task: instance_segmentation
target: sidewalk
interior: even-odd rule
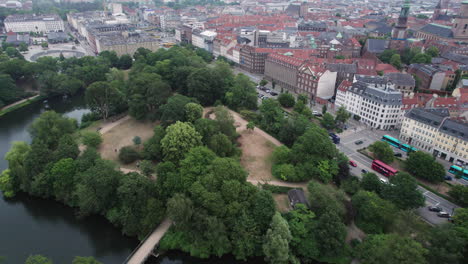
[[[32,96],[21,100],[16,102],[3,107],[3,108],[0,109],[0,111],[3,111],[15,106],[16,105],[20,104],[29,100],[31,100],[39,96],[39,94]]]

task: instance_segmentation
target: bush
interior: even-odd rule
[[[278,96],[278,100],[281,105],[282,106],[288,108],[293,107],[295,104],[295,100],[293,95],[289,93],[283,93]]]
[[[351,177],[343,181],[340,187],[348,194],[352,195],[358,192],[360,188],[360,182],[358,178],[356,177]]]
[[[262,187],[262,189],[267,190],[273,193],[278,194],[282,194],[286,193],[290,190],[294,189],[293,187],[281,186],[267,184],[263,184]]]
[[[135,136],[133,139],[133,143],[136,145],[140,145],[141,143],[141,138],[139,136]]]
[[[467,207],[468,205],[468,186],[458,185],[457,185],[453,187],[452,188],[448,193],[451,197],[455,199],[456,202],[460,205],[464,207]]]
[[[119,160],[125,164],[128,164],[133,162],[139,159],[140,157],[139,153],[133,148],[129,146],[124,146],[126,147],[122,147],[119,152]]]
[[[290,164],[281,164],[277,165],[274,165],[272,169],[272,172],[273,176],[279,179],[286,181],[294,181],[296,178],[296,174],[294,166]]]
[[[155,172],[155,167],[151,161],[148,160],[144,160],[140,162],[140,168],[143,174],[147,176],[151,176],[150,175]]]
[[[254,121],[258,120],[259,115],[255,112],[250,110],[241,110],[240,113],[241,116],[245,119],[249,121]]]
[[[272,154],[272,160],[274,164],[282,164],[289,163],[290,161],[290,154],[291,152],[289,148],[285,146],[281,146],[275,148]]]
[[[83,144],[89,147],[98,148],[98,147],[102,142],[102,138],[100,133],[98,132],[86,131],[81,134]]]

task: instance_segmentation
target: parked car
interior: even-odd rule
[[[267,88],[268,89],[263,90],[267,93],[270,93],[271,91],[271,90]]]
[[[448,181],[452,181],[453,180],[452,176],[447,175],[443,178]]]
[[[356,145],[360,145],[364,143],[362,140],[359,140],[355,142]]]
[[[362,168],[361,173],[364,174],[368,173],[368,171],[364,169],[363,170]]]
[[[428,209],[430,211],[437,212],[441,212],[442,210],[442,208],[438,206],[429,206]]]
[[[351,166],[356,167],[357,167],[357,166],[356,162],[355,162],[351,160],[350,159],[349,163]]]
[[[271,91],[270,94],[272,96],[277,96],[278,94],[278,93]]]
[[[450,214],[444,211],[440,211],[442,212],[438,212],[437,215],[438,216],[442,218],[449,218],[451,217]]]
[[[317,117],[319,117],[323,116],[320,112],[316,111],[313,111],[312,114]]]
[[[262,94],[258,94],[258,98],[263,98],[265,96]]]
[[[395,153],[394,156],[397,157],[402,157],[402,154],[400,153]]]
[[[380,178],[378,179],[382,182],[380,183],[387,184],[389,183],[388,179],[378,177]]]
[[[265,100],[269,98],[268,96],[264,96],[263,95],[262,100]]]

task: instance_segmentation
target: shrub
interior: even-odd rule
[[[455,199],[455,201],[459,203],[461,206],[466,207],[468,206],[468,186],[458,185],[457,185],[453,187],[452,188],[448,193],[451,197]]]
[[[286,193],[290,190],[294,189],[293,187],[281,186],[267,184],[263,184],[262,187],[262,189],[267,190],[273,193],[278,194]]]
[[[133,162],[139,159],[140,157],[139,153],[133,148],[129,146],[124,146],[126,147],[122,147],[119,152],[119,160],[125,164],[128,164]]]
[[[249,121],[255,121],[257,120],[259,115],[255,112],[250,110],[241,110],[240,113],[241,116],[245,119]]]
[[[136,145],[140,145],[141,143],[141,138],[139,136],[135,136],[133,139],[134,144]]]
[[[272,172],[273,176],[279,179],[286,181],[294,181],[296,178],[296,174],[294,166],[290,164],[282,164],[278,165],[274,165],[272,169]]]
[[[98,148],[98,147],[102,142],[102,138],[100,133],[98,132],[86,131],[81,134],[83,144],[89,147]]]
[[[360,182],[358,178],[356,177],[351,177],[347,179],[343,181],[342,180],[341,188],[348,194],[352,195],[358,192],[360,188]]]
[[[281,106],[289,108],[289,107],[293,107],[295,104],[295,100],[293,95],[289,93],[283,93],[278,96],[278,100],[281,105]]]
[[[155,172],[155,167],[151,161],[148,160],[144,160],[140,162],[140,168],[143,174],[147,176],[151,176],[150,175]]]
[[[282,164],[289,163],[290,161],[290,154],[291,152],[289,148],[285,146],[281,146],[275,148],[272,154],[272,160],[274,164]]]

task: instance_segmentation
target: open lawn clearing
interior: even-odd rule
[[[244,119],[236,112],[229,110],[234,118],[235,122],[236,131],[240,136],[238,140],[242,151],[241,164],[249,173],[248,180],[265,181],[269,181],[274,180],[271,173],[271,165],[270,156],[276,146],[281,146],[282,144],[276,139],[262,130],[256,127],[253,131],[247,130],[248,121]],[[205,108],[204,115],[213,109],[211,108]],[[214,118],[214,114],[210,114],[210,118]]]
[[[128,116],[111,123],[102,125],[100,131],[102,134],[103,141],[99,149],[102,159],[112,160],[120,163],[118,159],[118,151],[125,146],[134,146],[133,139],[135,136],[139,136],[143,142],[149,139],[153,134],[153,129],[156,123],[152,122],[146,122],[138,121]],[[130,164],[126,165],[121,165],[121,167],[129,169],[136,169],[136,164]],[[138,148],[142,148],[141,144]]]
[[[273,194],[273,197],[275,201],[276,207],[277,210],[282,213],[286,213],[290,211],[291,209],[291,208],[288,196],[287,194]]]

